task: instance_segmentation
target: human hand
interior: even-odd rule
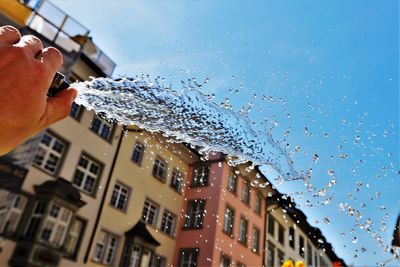
[[[30,35],[22,36],[17,29],[11,26],[4,26],[0,28],[0,155],[7,153],[33,135],[50,125],[68,116],[72,103],[77,95],[77,91],[72,88],[59,92],[52,98],[47,98],[47,93],[56,72],[63,64],[63,59],[61,54],[56,48],[50,47],[43,49],[42,43],[37,37]]]

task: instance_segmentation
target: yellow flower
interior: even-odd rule
[[[303,261],[297,261],[295,265],[295,267],[306,267]]]
[[[293,261],[291,260],[286,260],[282,265],[281,267],[294,267]]]

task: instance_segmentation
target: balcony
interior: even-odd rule
[[[48,40],[49,43],[56,46],[65,54],[69,54],[75,59],[74,55],[82,53],[97,67],[108,76],[112,74],[116,65],[106,54],[93,43],[89,36],[89,30],[77,21],[71,17],[51,2],[46,0],[0,0],[0,12],[10,18],[16,23],[33,31],[33,34],[38,34]]]

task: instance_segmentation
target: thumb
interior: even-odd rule
[[[63,119],[68,116],[73,102],[76,97],[78,93],[76,89],[70,87],[69,89],[58,92],[56,95],[48,99],[46,108],[44,113],[41,119],[41,123],[42,127],[46,127],[58,121]]]

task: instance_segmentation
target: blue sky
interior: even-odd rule
[[[283,140],[283,132],[289,129],[290,133],[286,140],[292,148],[299,144],[302,150],[294,157],[297,169],[313,168],[312,183],[320,189],[330,181],[327,170],[334,170],[337,182],[326,194],[332,196],[332,203],[322,206],[317,204],[325,197],[313,197],[311,193],[302,192],[305,188],[301,182],[286,182],[278,186],[282,192],[294,194],[298,204],[313,203],[314,207],[303,209],[309,218],[310,223],[320,227],[339,255],[349,264],[373,266],[390,258],[370,235],[356,225],[354,218],[338,211],[339,203],[351,205],[362,213],[362,223],[370,217],[374,223],[372,228],[387,244],[393,231],[394,222],[400,210],[399,135],[399,1],[378,1],[105,1],[73,1],[53,0],[56,4],[91,30],[94,41],[118,64],[115,74],[163,76],[179,89],[180,81],[195,77],[199,83],[210,78],[204,91],[215,96],[214,101],[221,102],[228,98],[236,110],[251,105],[252,109],[248,115],[258,129],[270,128],[274,120],[280,124],[272,130],[276,139]],[[318,154],[318,163],[312,162],[313,154]],[[329,218],[330,224],[323,223],[325,217]],[[358,238],[356,243],[351,243],[354,236]],[[393,261],[388,265],[400,264]]]

